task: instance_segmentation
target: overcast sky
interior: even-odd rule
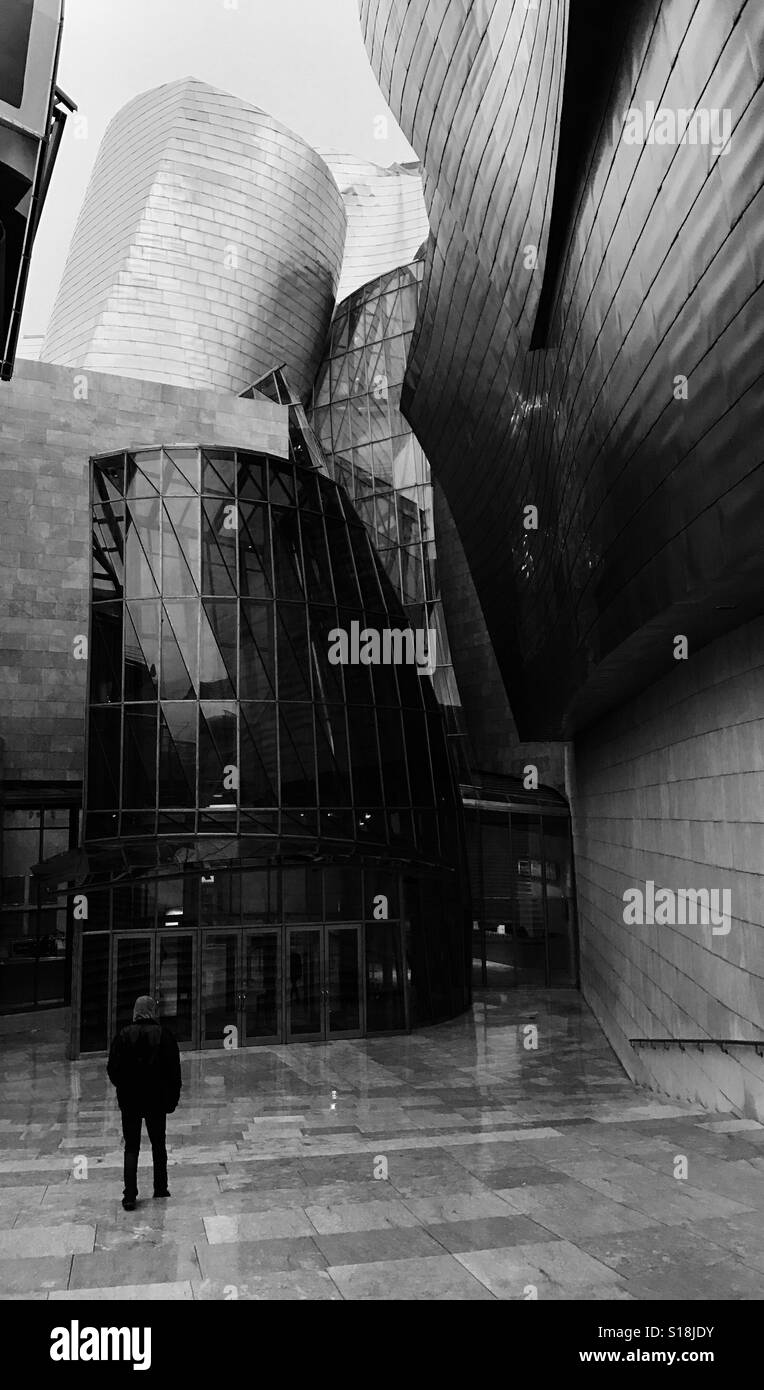
[[[77,216],[103,133],[112,115],[137,93],[177,78],[193,76],[239,96],[275,116],[314,146],[354,153],[384,165],[415,157],[385,105],[369,64],[360,29],[358,0],[66,0],[63,46],[58,82],[87,120],[86,138],[77,138],[70,117],[35,247],[21,335],[44,333]],[[382,114],[388,117],[388,138],[375,137],[375,118]]]

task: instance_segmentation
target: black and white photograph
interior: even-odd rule
[[[69,1374],[192,1373],[205,1342],[247,1350],[265,1329],[237,1303],[290,1303],[290,1343],[361,1333],[332,1302],[499,1302],[512,1344],[547,1346],[549,1370],[608,1363],[741,1367],[758,1342],[752,1310],[764,1288],[764,0],[0,0],[0,1299],[44,1382]]]

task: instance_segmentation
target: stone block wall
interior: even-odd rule
[[[577,739],[571,786],[581,949],[582,989],[630,1076],[672,1095],[764,1120],[764,1059],[749,1047],[632,1048],[631,1039],[707,1039],[764,1041],[764,619],[756,619],[711,644]],[[656,888],[730,890],[730,931],[714,934],[711,924],[625,925],[623,893],[650,880]]]

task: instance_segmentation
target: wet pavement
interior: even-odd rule
[[[3,1040],[0,1058],[0,1296],[4,1298],[377,1299],[752,1300],[764,1293],[764,1126],[654,1096],[631,1085],[578,994],[561,991],[480,995],[467,1017],[408,1036],[182,1055],[184,1086],[180,1107],[168,1120],[170,1200],[152,1200],[150,1151],[144,1129],[137,1209],[121,1210],[121,1128],[103,1058],[67,1063],[59,1046],[15,1036]]]

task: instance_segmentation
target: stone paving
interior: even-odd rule
[[[121,1133],[115,1099],[101,1058],[68,1064],[58,1047],[16,1037],[3,1041],[0,1070],[0,1297],[47,1299],[372,1299],[755,1300],[764,1288],[764,1127],[638,1091],[625,1077],[581,998],[573,992],[479,995],[469,1016],[410,1036],[227,1052],[185,1053],[182,1104],[168,1122],[170,1201],[152,1201],[150,1153],[144,1131],[136,1212],[121,1210]],[[538,1049],[526,1049],[524,1028],[538,1026]],[[674,1177],[675,1159],[687,1157],[687,1179]]]

